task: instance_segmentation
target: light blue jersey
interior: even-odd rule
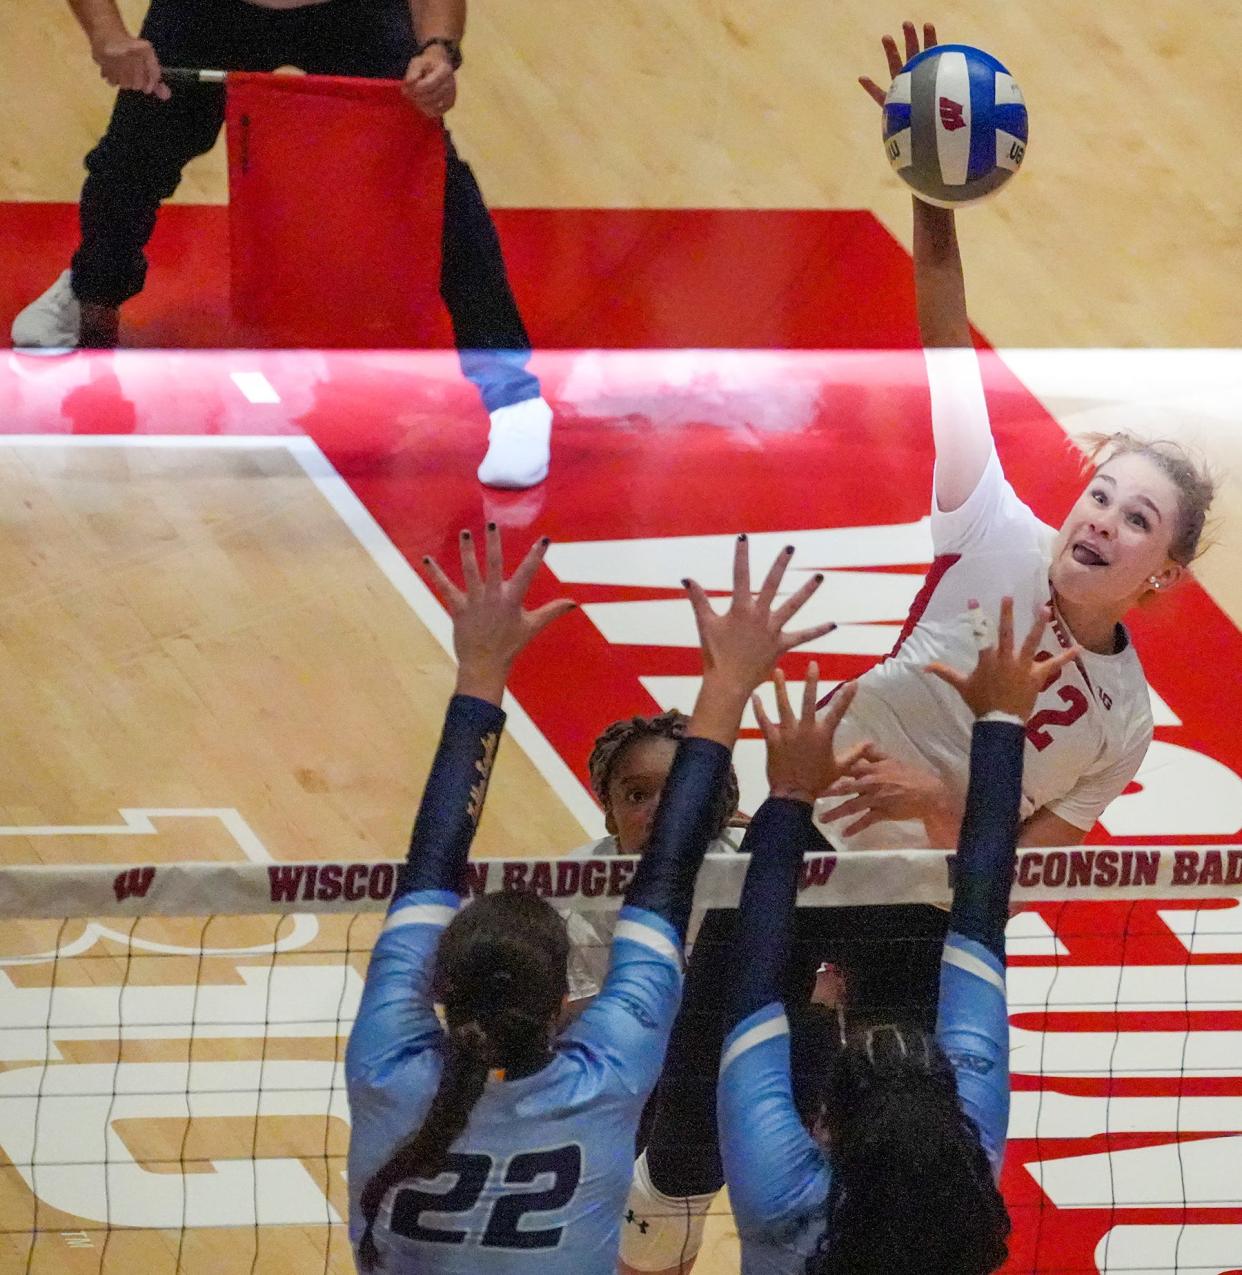
[[[718,1101],[722,1159],[742,1246],[742,1275],[803,1275],[807,1259],[814,1254],[826,1227],[826,1202],[832,1185],[831,1161],[801,1123],[793,1098],[788,1024],[781,1004],[775,1001],[740,1021],[726,1039],[721,1061]],[[953,1065],[962,1109],[974,1123],[995,1177],[999,1178],[1007,1131],[1009,1108],[1008,1028],[1003,962],[986,946],[950,930],[942,957],[937,1040]]]
[[[476,1275],[495,1272],[536,1275],[615,1275],[621,1215],[631,1180],[635,1131],[641,1109],[659,1074],[681,992],[681,940],[676,928],[654,912],[627,905],[619,915],[607,977],[596,1001],[556,1041],[553,1061],[539,1072],[514,1080],[489,1080],[439,1177],[401,1182],[386,1194],[374,1232],[386,1275]],[[455,893],[427,890],[410,893],[395,903],[373,955],[347,1056],[347,1078],[352,1117],[349,1168],[351,1242],[356,1246],[363,1229],[359,1198],[367,1182],[405,1138],[421,1125],[439,1082],[444,1035],[432,1004],[431,983],[436,947],[460,900]]]

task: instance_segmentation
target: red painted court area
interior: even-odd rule
[[[910,348],[917,343],[909,263],[902,249],[870,213],[847,211],[613,210],[496,209],[494,213],[515,293],[534,345],[541,348]],[[203,348],[272,346],[271,334],[242,324],[231,314],[228,209],[174,204],[162,210],[150,248],[151,267],[146,290],[123,310],[123,344],[136,347]],[[0,204],[0,315],[5,333],[13,315],[65,269],[76,245],[77,208],[67,204]],[[370,328],[354,327],[343,313],[332,346],[345,348],[388,344]],[[442,345],[452,342],[445,322]]]

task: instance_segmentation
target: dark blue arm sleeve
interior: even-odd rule
[[[808,846],[821,850],[825,844],[814,830],[811,805],[790,799],[769,797],[753,818],[740,849],[751,855],[741,897],[739,920],[733,950],[737,957],[728,1020],[729,1028],[765,1006],[781,1000],[782,979],[789,958],[802,856]]]
[[[715,741],[692,737],[681,740],[669,775],[662,792],[649,843],[626,892],[625,904],[653,912],[674,927],[684,945],[692,903],[696,877],[713,834],[714,797],[725,781],[732,753]]]
[[[414,825],[406,863],[399,870],[397,895],[414,891],[451,891],[464,894],[466,863],[481,811],[505,718],[504,711],[489,702],[469,696],[455,695],[449,703],[439,744]]]
[[[960,832],[950,922],[950,929],[985,946],[1004,962],[1004,937],[1016,857],[1025,731],[1021,724],[999,721],[977,721],[973,728],[966,809]]]

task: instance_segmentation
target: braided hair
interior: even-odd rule
[[[989,1275],[1005,1262],[1011,1223],[975,1126],[961,1109],[952,1066],[934,1038],[919,1028],[889,1024],[853,1034],[838,1054],[825,1093],[824,1119],[830,1133],[834,1183],[827,1202],[827,1228],[815,1255],[807,1261],[807,1275]]]
[[[608,816],[612,815],[610,785],[618,764],[628,749],[637,742],[647,739],[667,739],[675,742],[684,738],[690,718],[675,708],[653,716],[634,716],[613,722],[597,738],[587,762],[592,790]],[[725,783],[712,797],[712,841],[719,837],[737,812],[740,799],[739,785],[734,767],[730,766]]]
[[[440,938],[433,977],[433,995],[444,1005],[447,1028],[440,1081],[422,1124],[399,1143],[388,1160],[367,1183],[359,1199],[365,1227],[358,1249],[361,1270],[370,1272],[383,1264],[372,1233],[384,1200],[392,1188],[406,1179],[434,1177],[444,1166],[452,1144],[463,1132],[493,1066],[521,1072],[535,1071],[547,1057],[550,1034],[567,992],[568,940],[564,921],[548,903],[530,893],[502,893],[482,896],[458,913]]]

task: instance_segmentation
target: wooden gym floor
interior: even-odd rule
[[[483,440],[479,411],[445,356],[116,355],[37,366],[13,360],[0,379],[0,546],[0,719],[7,723],[0,804],[0,862],[147,862],[193,858],[391,856],[401,853],[451,677],[441,615],[406,563],[447,546],[457,526],[496,516],[517,542],[544,532],[582,547],[555,562],[541,589],[570,589],[587,608],[514,684],[525,717],[505,743],[478,846],[481,854],[556,854],[598,832],[581,765],[598,724],[692,694],[695,660],[664,611],[667,583],[626,574],[630,548],[738,530],[805,536],[800,557],[829,552],[813,529],[917,522],[931,471],[924,420],[913,439],[893,422],[922,415],[910,361],[765,354],[742,359],[675,355],[546,355],[538,364],[561,422],[552,480],[534,494],[490,497],[471,478]],[[862,209],[908,246],[908,201],[882,158],[875,112],[853,77],[879,73],[878,35],[907,16],[936,18],[942,37],[985,45],[1012,66],[1032,107],[1029,166],[1006,196],[961,218],[972,317],[990,344],[1007,349],[990,385],[1002,452],[1022,494],[1057,519],[1075,481],[1061,433],[1130,423],[1190,438],[1225,472],[1218,544],[1184,598],[1138,625],[1151,682],[1164,710],[1150,772],[1098,838],[1232,841],[1242,828],[1237,667],[1242,616],[1242,495],[1238,422],[1242,164],[1231,141],[1242,125],[1230,54],[1242,45],[1242,13],[1231,3],[1202,3],[1141,22],[1122,4],[949,4],[933,15],[857,3],[769,8],[703,1],[605,8],[475,0],[454,135],[495,207],[580,217],[602,209]],[[12,126],[0,146],[0,204],[71,202],[110,103],[65,7],[0,0],[0,91]],[[350,1270],[346,1248],[304,1217],[257,1232],[238,1213],[229,1224],[116,1230],[105,1249],[93,1214],[44,1202],[33,1271],[188,1271]],[[185,1124],[140,1105],[96,1115],[150,1171],[117,1191],[141,1196],[168,1157],[220,1162],[257,1153],[283,1174],[271,1192],[342,1206],[343,1115],[336,1107],[252,1120],[229,1110]],[[122,980],[236,986],[271,956],[157,960],[125,941],[126,923],[80,958],[63,958],[57,979],[115,988]],[[874,655],[921,560],[917,543],[903,557],[826,562],[868,582],[848,598],[850,635],[825,656],[847,677]],[[1029,1163],[1104,1151],[1063,1132],[1037,1155],[1019,1143],[1007,1184],[1078,1256],[1115,1225],[1108,1211],[1031,1194]],[[314,1001],[362,970],[373,926],[367,917],[352,931],[326,921],[293,958]],[[331,1064],[336,1037],[257,1040],[254,1023],[233,1040],[194,1040],[196,1068],[269,1058],[282,1066]],[[34,1202],[14,1148],[0,1143],[0,1275],[27,1271]],[[65,1067],[151,1066],[192,1056],[183,1040],[57,1040]],[[191,948],[271,945],[270,929],[228,920],[143,924],[141,938]],[[904,263],[878,243],[844,310],[866,311]],[[191,168],[177,199],[195,206],[225,199],[220,150]],[[701,1275],[737,1268],[727,1213],[711,1220]],[[3,924],[0,960],[55,947],[54,929]],[[9,996],[48,984],[48,964],[0,966]],[[0,1098],[44,1058],[0,1053]],[[722,264],[746,309],[756,264],[744,255]],[[743,777],[757,773],[753,732],[738,748]],[[1238,1201],[1204,1216],[1239,1231]],[[843,316],[831,345],[867,344]],[[909,313],[892,316],[893,345],[908,345]],[[862,493],[843,458],[878,476]]]

